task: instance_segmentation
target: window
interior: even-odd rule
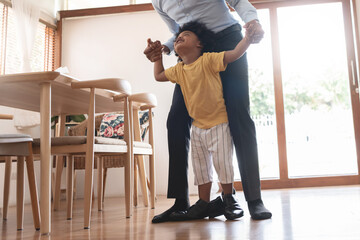
[[[291,1],[274,2],[254,4],[266,35],[260,44],[251,46],[247,53],[249,69],[250,107],[252,117],[256,125],[259,159],[260,175],[263,188],[288,187],[323,186],[341,184],[353,184],[358,182],[360,160],[357,155],[359,128],[359,96],[356,88],[357,76],[355,62],[354,46],[352,33],[350,1],[329,1],[299,2],[293,5]],[[237,182],[236,187],[242,187]]]
[[[343,10],[341,2],[278,8],[279,34],[284,98],[287,157],[288,163],[289,177],[357,174],[357,163],[354,130],[352,115],[348,73],[343,15]],[[317,17],[321,11],[321,18]],[[303,19],[304,13],[307,17]]]
[[[21,63],[19,49],[17,41],[16,22],[15,15],[11,7],[0,3],[0,31],[1,29],[0,36],[0,74],[6,74],[17,73],[21,71]],[[33,71],[49,71],[54,70],[54,64],[55,30],[39,22],[38,25],[36,37],[31,56],[31,67]]]

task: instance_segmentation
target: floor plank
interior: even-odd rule
[[[135,208],[132,218],[126,220],[125,215],[124,198],[106,198],[104,211],[98,212],[95,203],[93,210],[90,230],[83,230],[82,206],[83,200],[75,200],[73,220],[66,220],[66,203],[62,200],[60,211],[53,212],[52,219],[52,232],[50,236],[41,236],[39,231],[35,231],[33,227],[30,204],[25,207],[24,231],[16,231],[16,216],[15,207],[10,207],[8,220],[3,222],[1,228],[1,240],[14,239],[111,239],[155,240],[188,239],[252,239],[256,240],[279,239],[327,239],[334,239],[338,240],[349,239],[360,239],[360,185],[350,186],[274,190],[266,190],[262,191],[263,198],[266,205],[273,213],[273,218],[269,220],[257,221],[251,220],[247,208],[242,192],[237,193],[239,200],[245,211],[245,215],[240,220],[228,221],[222,216],[211,220],[206,219],[197,221],[185,222],[171,222],[152,225],[151,220],[153,216],[167,209],[174,202],[159,195],[156,205],[156,209],[147,208],[141,205]],[[192,204],[197,201],[197,196],[191,196]]]

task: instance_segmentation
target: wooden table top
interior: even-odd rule
[[[54,116],[62,114],[85,114],[88,112],[89,102],[89,91],[86,90],[72,89],[70,85],[72,81],[80,81],[72,77],[56,72],[34,72],[32,73],[26,73],[3,75],[0,76],[0,105],[28,110],[38,112],[40,112],[40,84],[44,82],[51,82],[51,115]],[[106,90],[96,89],[96,102],[95,111],[96,113],[120,111],[122,110],[122,104],[115,103],[111,97],[117,94]]]

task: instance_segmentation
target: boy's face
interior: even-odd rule
[[[197,36],[197,35],[190,31],[184,31],[179,34],[174,43],[174,47],[175,51],[179,54],[179,50],[181,52],[182,49],[186,48],[190,49],[191,48],[202,48],[201,42],[200,41]]]

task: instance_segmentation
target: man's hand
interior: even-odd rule
[[[244,25],[243,27],[246,29],[250,28],[253,34],[252,35],[252,42],[250,43],[259,43],[262,39],[264,35],[264,32],[261,25],[258,21],[259,20],[252,20]]]
[[[160,41],[156,41],[154,42],[149,38],[147,41],[148,44],[144,51],[144,53],[148,59],[152,62],[155,62],[162,58],[162,52],[164,51],[164,47],[165,46],[161,45]],[[166,46],[167,50],[169,49]]]
[[[255,29],[255,25],[253,24],[248,24],[248,25],[246,29],[244,39],[250,44],[255,42],[255,33],[256,35]]]

